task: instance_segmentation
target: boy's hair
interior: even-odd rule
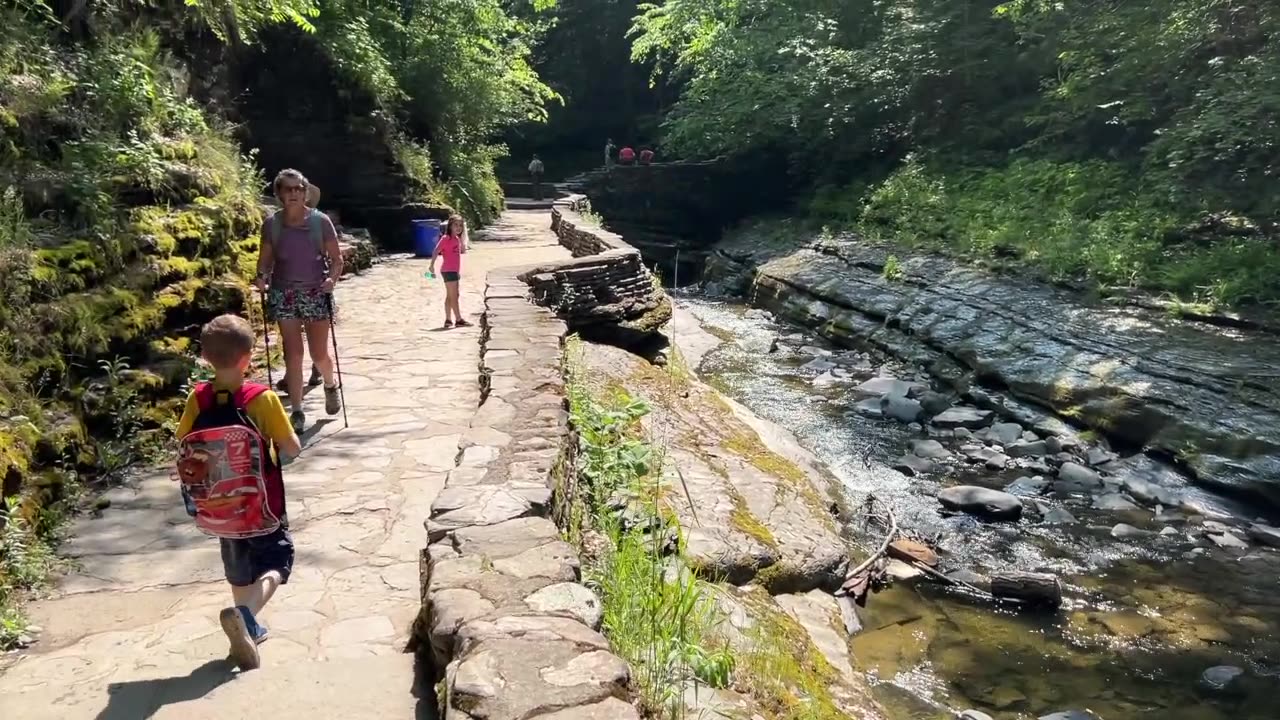
[[[238,315],[225,314],[215,318],[203,326],[200,339],[202,354],[216,369],[233,369],[243,358],[251,353],[257,341],[254,332],[248,321]]]

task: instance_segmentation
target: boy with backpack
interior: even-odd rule
[[[220,539],[222,561],[235,605],[221,611],[219,621],[229,640],[231,659],[243,670],[255,669],[261,664],[257,646],[267,638],[268,630],[256,618],[279,586],[288,583],[295,553],[286,515],[280,460],[295,457],[302,448],[279,397],[268,386],[243,380],[257,339],[247,320],[230,314],[217,317],[201,328],[201,352],[215,370],[213,381],[200,383],[190,392],[177,431],[179,441],[178,476],[188,508],[202,532]]]

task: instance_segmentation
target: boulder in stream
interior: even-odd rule
[[[880,400],[880,409],[884,416],[906,424],[910,424],[919,420],[922,413],[922,409],[919,402],[899,394],[884,395]]]
[[[913,455],[904,455],[891,464],[892,469],[896,470],[909,477],[913,477],[920,474],[925,474],[935,472],[938,468],[936,464],[930,460]]]
[[[994,720],[991,716],[983,712],[972,709],[963,711],[959,715],[959,720]]]
[[[1249,547],[1248,543],[1232,532],[1226,532],[1218,534],[1207,534],[1209,540],[1220,548],[1236,550],[1244,550]]]
[[[938,440],[927,439],[913,441],[911,444],[912,453],[917,457],[934,460],[947,458],[952,455]]]
[[[1095,471],[1073,462],[1066,462],[1058,470],[1058,477],[1054,487],[1065,492],[1090,492],[1101,488],[1103,484],[1101,478]]]
[[[990,431],[996,442],[1002,445],[1009,445],[1020,439],[1023,431],[1022,425],[1015,423],[997,423],[991,426]]]
[[[986,460],[984,465],[988,470],[997,471],[1005,469],[1008,465],[1010,461],[1009,456],[1003,453],[995,452]]]
[[[925,391],[928,387],[922,384],[909,382],[890,377],[876,377],[865,381],[856,388],[856,392],[866,396],[877,396],[896,395],[910,397]]]
[[[1049,714],[1040,717],[1036,720],[1099,720],[1098,716],[1091,712],[1086,710],[1067,710]]]
[[[1137,505],[1132,502],[1122,495],[1117,493],[1107,493],[1094,498],[1092,505],[1094,509],[1117,512],[1125,512],[1136,511],[1140,509]]]
[[[1245,673],[1244,669],[1236,666],[1226,665],[1221,665],[1208,668],[1202,672],[1199,685],[1203,689],[1215,693],[1231,692],[1239,686],[1239,680]]]
[[[1003,489],[1005,492],[1017,496],[1029,497],[1041,495],[1049,487],[1049,481],[1042,477],[1036,476],[1034,477],[1022,477],[1015,480]]]
[[[1046,454],[1047,450],[1045,442],[1040,440],[1030,441],[1020,439],[1010,444],[1005,444],[1005,453],[1014,458],[1033,457],[1039,457]]]
[[[822,373],[830,371],[836,367],[836,364],[825,359],[821,358],[816,358],[801,366],[800,370],[808,372],[813,372]]]
[[[1119,523],[1113,527],[1110,534],[1114,539],[1134,539],[1148,537],[1154,534],[1150,531],[1141,529],[1131,525],[1123,523]]]
[[[1278,528],[1260,523],[1255,523],[1250,525],[1247,532],[1251,539],[1263,545],[1275,548],[1280,548],[1280,528]]]
[[[868,398],[858,402],[853,406],[856,413],[864,416],[878,418],[884,417],[880,398]]]
[[[950,396],[942,393],[931,391],[926,391],[920,395],[919,399],[925,414],[929,417],[935,416],[944,412],[952,406],[954,399]]]
[[[1053,507],[1043,513],[1043,523],[1051,525],[1057,525],[1074,524],[1078,521],[1070,512],[1063,508],[1057,507]]]
[[[964,427],[972,430],[982,428],[989,425],[994,414],[990,411],[967,406],[956,406],[948,409],[933,418],[932,423],[940,428],[949,429]]]
[[[944,507],[993,520],[1016,520],[1021,517],[1023,506],[1020,499],[1008,493],[978,486],[961,485],[947,488],[939,492],[937,498]]]

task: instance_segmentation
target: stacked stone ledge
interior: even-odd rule
[[[482,402],[463,441],[458,465],[449,475],[426,523],[429,544],[422,557],[423,607],[416,634],[444,679],[439,700],[444,720],[626,720],[639,717],[631,703],[630,671],[626,663],[613,654],[599,630],[602,611],[600,599],[580,582],[581,569],[576,550],[562,539],[551,517],[555,476],[570,442],[561,364],[565,322],[527,300],[531,288],[519,279],[520,269],[491,272],[486,290],[481,359]]]
[[[573,330],[592,340],[614,343],[624,347],[636,347],[654,339],[663,325],[670,321],[672,312],[670,300],[645,265],[641,253],[618,236],[588,222],[578,211],[585,198],[575,195],[555,202],[552,209],[552,228],[562,245],[572,253],[575,259],[526,269],[519,277],[531,287],[533,300],[551,309]]]

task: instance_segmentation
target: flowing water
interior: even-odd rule
[[[872,678],[936,707],[979,709],[1000,720],[1087,709],[1105,720],[1272,720],[1280,716],[1273,701],[1280,688],[1280,552],[1257,547],[1229,554],[1206,544],[1196,518],[1170,513],[1158,521],[1150,511],[1118,513],[1092,509],[1088,499],[1043,499],[1070,512],[1077,522],[1053,526],[1028,517],[1017,523],[983,523],[966,516],[943,517],[935,496],[942,487],[961,483],[1000,488],[1028,471],[1015,469],[991,473],[955,463],[934,474],[909,478],[889,467],[921,433],[893,421],[859,415],[853,387],[879,373],[924,380],[865,349],[837,349],[744,305],[677,291],[678,303],[725,343],[704,358],[699,373],[724,393],[792,432],[842,479],[855,502],[869,492],[892,504],[902,526],[941,535],[942,569],[988,573],[1013,569],[1052,572],[1062,579],[1067,601],[1057,614],[1014,612],[921,580],[902,582],[872,597],[861,613],[863,630],[849,641],[859,669]],[[1189,487],[1202,507],[1237,515],[1249,509]],[[1215,666],[1236,666],[1245,672],[1217,690],[1201,674]],[[821,378],[815,356],[840,365],[844,379]],[[1125,539],[1113,538],[1112,529],[1120,521],[1147,532]]]

